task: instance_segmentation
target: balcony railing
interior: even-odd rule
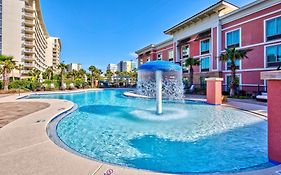
[[[23,60],[28,61],[34,61],[34,57],[30,56],[25,56],[23,59]]]
[[[32,49],[24,49],[24,52],[27,53],[34,53],[34,50]]]
[[[25,20],[24,23],[26,26],[34,26],[34,21],[32,20]]]
[[[34,29],[31,27],[25,27],[25,31],[30,32],[34,32]]]
[[[26,6],[24,7],[25,11],[34,12],[34,9],[30,6]]]
[[[34,39],[34,36],[29,34],[25,34],[24,38],[25,36],[25,39]]]
[[[35,67],[35,64],[33,63],[24,63],[24,67]]]

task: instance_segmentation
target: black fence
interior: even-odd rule
[[[254,96],[259,95],[264,92],[267,92],[267,86],[263,85],[238,85],[235,92],[238,95],[243,96],[256,97]],[[185,86],[185,92],[188,94],[192,94],[190,93],[204,95],[206,94],[206,84],[194,84],[193,88],[190,87],[192,86],[186,85]],[[229,85],[222,85],[222,89],[223,95],[229,95],[230,89]]]
[[[244,96],[254,96],[259,95],[264,92],[267,92],[267,86],[263,85],[240,85],[238,86],[237,86],[236,90],[236,94]],[[230,88],[229,85],[222,85],[222,90],[225,95],[226,95],[230,92]]]

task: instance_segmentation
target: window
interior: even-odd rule
[[[201,66],[201,72],[204,72],[209,71],[210,64],[209,61],[210,60],[209,57],[205,57],[207,58],[201,58],[200,64]]]
[[[162,54],[157,54],[157,60],[162,60]]]
[[[171,63],[172,62],[174,61],[174,51],[172,50],[171,49],[168,53],[168,59]]]
[[[266,48],[266,53],[267,63],[267,67],[275,67],[281,65],[281,45],[277,45],[275,46],[271,46]]]
[[[226,78],[226,82],[228,87],[230,87],[231,81],[231,75],[227,75]],[[241,79],[240,75],[236,75],[236,79],[235,82],[236,80],[236,85],[240,85],[240,81],[241,83],[240,79]]]
[[[140,59],[140,65],[144,64],[143,63],[142,59]]]
[[[266,21],[266,37],[267,41],[275,40],[277,39],[281,39],[281,17],[279,17]]]
[[[201,45],[200,51],[201,49],[201,55],[204,54],[205,54],[209,53],[210,47],[210,39],[205,40],[201,41],[200,47]]]
[[[229,48],[236,47],[240,47],[240,29],[226,33],[226,47]]]
[[[185,46],[183,46],[182,49],[182,58],[188,58],[189,56],[189,46],[187,45]]]
[[[149,56],[147,59],[147,61],[148,63],[151,59]]]
[[[227,62],[227,70],[231,70],[231,61],[230,58]],[[240,69],[240,60],[235,60],[236,69]]]

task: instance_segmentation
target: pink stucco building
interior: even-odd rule
[[[220,54],[225,51],[225,48],[232,47],[237,47],[238,49],[247,48],[253,49],[248,55],[249,58],[237,63],[237,77],[239,80],[240,88],[247,91],[257,91],[257,87],[261,87],[266,86],[266,81],[260,79],[260,72],[271,70],[275,70],[281,63],[281,0],[257,0],[241,8],[226,1],[220,1],[206,9],[163,32],[172,38],[159,44],[152,44],[137,51],[139,65],[151,60],[164,60],[171,61],[182,64],[186,58],[191,57],[201,60],[200,66],[195,67],[194,84],[205,84],[205,78],[212,77],[219,77],[224,78],[223,83],[227,89],[230,79],[230,72],[228,64],[219,60]],[[185,76],[188,76],[188,68],[183,67]]]

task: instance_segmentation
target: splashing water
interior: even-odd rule
[[[162,94],[164,99],[171,100],[183,100],[184,94],[184,88],[182,80],[182,71],[174,70],[168,70],[170,71],[165,70],[167,71],[162,71]],[[156,79],[155,72],[150,70],[140,70],[139,69],[138,74],[137,93],[141,95],[147,96],[151,98],[155,98],[156,96]]]

